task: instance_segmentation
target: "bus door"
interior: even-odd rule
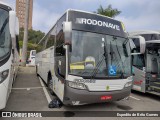
[[[145,92],[145,87],[146,89],[145,84],[146,84],[145,75],[145,64],[144,55],[134,55],[133,57],[132,55],[133,70],[134,75],[133,78],[134,79],[133,84],[133,88],[131,89],[143,92]]]
[[[63,47],[65,46],[64,43],[64,35],[62,34],[59,36],[57,36],[55,50],[55,54],[54,54],[55,56],[54,69],[56,77],[53,81],[53,85],[54,83],[53,88],[56,90],[54,90],[55,92],[61,100],[62,101],[63,101],[64,89],[64,82],[66,74],[66,49]]]

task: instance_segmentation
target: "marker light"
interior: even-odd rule
[[[9,69],[6,70],[1,72],[0,73],[0,84],[7,78],[9,73]]]
[[[86,85],[82,83],[74,82],[70,82],[69,80],[68,84],[70,87],[78,89],[87,89]]]

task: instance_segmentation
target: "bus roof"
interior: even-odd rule
[[[73,9],[68,9],[67,12],[70,11],[80,12],[85,13],[91,14],[104,17],[115,20],[116,19],[106,16],[102,15],[92,12],[85,11],[81,10]],[[116,21],[118,21],[117,19]],[[119,22],[121,22],[120,20]]]
[[[160,32],[151,30],[143,30],[141,31],[137,31],[129,32],[129,34],[130,36],[144,34],[160,34]]]
[[[5,5],[3,6],[10,7],[13,11],[13,7],[10,5],[1,1],[0,0],[0,5]]]
[[[39,45],[43,40],[52,30],[58,21],[66,14],[66,21],[69,21],[69,17],[70,18],[71,18],[70,20],[73,21],[71,19],[73,19],[70,17],[69,13],[74,12],[85,14],[88,14],[100,17],[103,18],[101,17],[106,18],[112,21],[118,22],[118,23],[121,28],[120,32],[121,31],[122,31],[123,28],[123,33],[124,31],[123,36],[124,37],[125,36],[126,38],[126,31],[124,30],[124,26],[122,27],[122,22],[114,19],[110,17],[102,15],[95,13],[85,11],[81,10],[72,9],[68,9],[63,13],[65,14],[62,14],[59,18],[59,20],[58,18],[56,22],[55,20],[55,23],[47,33],[38,43]],[[122,34],[122,32],[120,33],[118,34]],[[77,14],[72,15],[74,16]],[[104,29],[100,30],[103,31],[103,30]],[[112,31],[111,33],[113,33]],[[72,26],[73,28],[73,25]]]

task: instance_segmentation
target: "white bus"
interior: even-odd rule
[[[146,50],[144,54],[138,55],[134,55],[132,60],[133,66],[133,71],[135,75],[133,78],[134,78],[133,87],[132,89],[138,91],[145,93],[147,92],[150,93],[158,95],[160,95],[160,33],[156,31],[137,31],[135,32],[131,32],[130,35],[133,39],[133,41],[137,39],[136,36],[145,38],[146,44]],[[138,48],[139,50],[139,43],[135,42],[136,47],[134,50],[135,52]]]
[[[35,62],[36,50],[31,50],[30,53],[28,60],[28,65],[33,66],[35,66]]]
[[[4,3],[0,2],[0,109],[1,109],[5,108],[7,101],[8,98],[11,91],[12,85],[17,73],[19,60],[18,50],[19,48],[18,44],[18,40],[19,28],[18,19],[16,16],[16,14],[10,6]]]
[[[47,84],[50,91],[55,93],[55,94],[60,100],[64,105],[82,105],[86,104],[102,102],[115,101],[123,99],[129,96],[130,94],[132,82],[131,69],[131,58],[130,43],[126,33],[124,29],[124,25],[120,22],[111,18],[100,15],[93,13],[76,10],[67,10],[46,35],[45,37],[41,39],[38,45],[41,49],[36,55],[36,63],[37,73]],[[144,40],[140,41],[142,46],[144,45]]]

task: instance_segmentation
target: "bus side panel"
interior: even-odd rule
[[[14,71],[11,71],[14,69],[12,68],[11,67],[13,56],[14,55],[10,55],[10,57],[8,61],[2,66],[1,67],[1,71],[0,72],[4,71],[5,70],[9,69],[9,73],[7,78],[5,79],[3,83],[0,84],[0,109],[1,109],[5,108],[7,101],[8,98],[12,87],[13,77]]]
[[[133,66],[134,70],[135,76],[133,76],[133,85],[132,89],[138,91],[145,93],[146,91],[145,83],[146,85],[145,76],[145,72],[144,71],[137,68]]]

